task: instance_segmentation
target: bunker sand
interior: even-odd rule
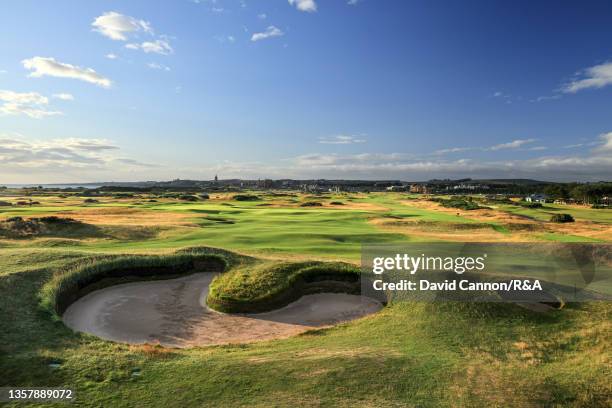
[[[365,316],[381,309],[382,305],[375,300],[354,295],[325,293],[305,296],[285,307],[271,312],[247,315],[218,313],[204,306],[209,286],[215,274],[211,273],[200,273],[181,278],[162,281],[127,283],[92,292],[74,303],[65,311],[63,318],[65,324],[74,330],[89,333],[108,340],[133,344],[146,343],[178,348],[218,344],[241,343],[289,337],[314,328],[326,327]]]

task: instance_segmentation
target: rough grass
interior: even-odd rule
[[[182,274],[191,273],[202,270],[211,271],[221,271],[227,268],[241,258],[226,251],[222,251],[205,248],[185,250],[175,254],[151,256],[143,256],[137,255],[92,257],[81,260],[67,269],[56,272],[50,281],[43,286],[40,293],[40,304],[43,310],[51,314],[54,319],[61,320],[61,315],[69,305],[90,291],[115,284],[145,279],[169,279]]]
[[[35,237],[77,237],[81,238],[96,237],[101,237],[102,233],[100,229],[95,226],[84,223],[71,218],[52,216],[25,219],[16,215],[0,222],[0,235],[8,238],[19,239]]]
[[[289,339],[245,345],[219,346],[181,350],[116,344],[71,331],[39,309],[41,289],[55,277],[91,261],[91,257],[106,259],[124,254],[170,256],[172,250],[197,245],[211,245],[260,255],[268,259],[260,262],[239,257],[235,269],[248,275],[258,267],[265,269],[271,259],[295,262],[302,259],[358,260],[362,242],[408,242],[419,239],[421,232],[391,232],[369,220],[385,218],[392,221],[408,219],[437,223],[487,223],[429,203],[433,207],[421,207],[418,198],[404,205],[405,194],[333,195],[346,206],[300,209],[282,197],[267,197],[258,203],[232,201],[217,194],[205,202],[191,203],[162,198],[134,208],[132,199],[101,198],[86,211],[80,197],[40,197],[40,206],[2,207],[0,217],[39,217],[69,212],[96,218],[96,226],[115,216],[113,224],[166,225],[172,229],[151,238],[126,242],[113,239],[66,239],[53,237],[33,240],[0,239],[0,386],[44,386],[71,387],[77,390],[78,406],[93,407],[289,406],[506,407],[608,407],[612,405],[612,324],[612,306],[604,301],[571,306],[542,315],[507,304],[397,303],[375,315],[329,329],[315,331]],[[612,212],[574,206],[547,205],[545,209],[531,209],[501,203],[492,213],[546,223],[555,212],[570,213],[577,221],[554,233],[508,228],[509,234],[494,231],[496,241],[526,236],[536,240],[588,241],[579,225],[589,222],[601,229],[601,240],[610,241],[604,232],[612,223]],[[227,223],[201,219],[208,215],[234,221]],[[250,293],[228,284],[234,295]],[[457,240],[460,235],[449,235],[444,239]],[[273,204],[269,207],[256,207],[262,202]],[[466,235],[480,230],[464,229]],[[48,366],[58,362],[59,369]]]
[[[607,407],[611,404],[612,386],[609,380],[612,338],[612,307],[607,303],[572,305],[550,314],[537,314],[512,305],[445,303],[398,303],[373,316],[354,322],[288,339],[244,345],[218,346],[185,350],[116,344],[73,332],[37,310],[39,289],[53,276],[54,271],[66,269],[89,254],[73,252],[6,249],[0,260],[0,293],[20,293],[16,296],[0,296],[0,385],[73,387],[77,392],[79,406],[91,407],[104,406],[122,407],[145,406],[191,407],[196,406],[349,406],[489,407],[496,406],[531,407],[544,406],[575,407]],[[50,367],[50,363],[60,364],[58,369]]]
[[[296,263],[276,263],[264,262],[256,264],[248,264],[242,267],[216,277],[211,284],[209,292],[208,305],[218,310],[226,312],[262,312],[272,310],[286,305],[306,294],[322,292],[341,292],[358,294],[360,290],[360,269],[352,265],[343,263],[306,262]]]

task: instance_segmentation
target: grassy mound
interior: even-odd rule
[[[0,222],[0,236],[8,238],[28,238],[40,236],[49,237],[55,236],[60,237],[98,237],[102,235],[100,230],[96,226],[88,224],[69,218],[65,218],[53,216],[26,219],[18,217],[12,217]]]
[[[283,263],[279,264],[261,263],[239,268],[217,277],[211,284],[207,302],[210,307],[223,312],[244,313],[249,312],[253,313],[273,310],[284,306],[307,294],[327,292],[334,292],[356,294],[360,294],[360,269],[352,265],[338,262],[333,263],[315,262],[302,262],[300,263]]]
[[[233,199],[237,201],[259,201],[260,199],[259,197],[255,195],[243,194],[238,194],[233,196]]]
[[[178,197],[180,200],[193,202],[198,201],[199,201],[199,198],[196,196],[195,195],[183,194]]]
[[[530,202],[524,201],[520,201],[515,204],[517,204],[522,207],[527,208],[534,209],[539,208],[543,208],[543,206],[541,203],[537,202]]]
[[[555,214],[551,217],[550,222],[561,223],[566,223],[573,222],[575,221],[571,214],[562,213],[560,214]]]
[[[121,283],[142,280],[169,279],[177,276],[199,271],[223,271],[232,265],[240,262],[242,258],[230,252],[208,248],[195,248],[168,255],[150,256],[139,255],[91,257],[80,261],[65,271],[63,270],[55,274],[51,280],[43,286],[39,296],[41,307],[57,320],[70,304],[91,291]]]
[[[302,207],[321,207],[322,205],[322,203],[313,201],[307,201],[309,202],[305,202],[299,205]]]
[[[481,206],[477,203],[473,201],[462,198],[453,198],[449,199],[435,198],[430,200],[437,202],[444,207],[449,208],[455,208],[465,210],[488,209],[488,207]]]

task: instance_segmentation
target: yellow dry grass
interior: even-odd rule
[[[112,207],[110,208],[101,208],[81,209],[73,211],[58,212],[57,215],[61,217],[69,217],[77,220],[83,222],[96,225],[115,225],[162,226],[176,226],[193,225],[189,220],[193,215],[174,212],[143,210],[134,208],[120,207]]]
[[[522,242],[535,240],[533,234],[526,233],[522,234],[504,234],[494,230],[490,226],[486,225],[475,224],[469,228],[459,228],[451,223],[435,222],[437,223],[413,221],[400,221],[377,218],[369,221],[372,224],[388,232],[398,233],[427,240],[457,241],[458,242]],[[467,224],[458,224],[463,226]]]
[[[325,202],[325,208],[332,208],[342,210],[352,210],[375,211],[389,211],[390,209],[381,205],[371,203],[357,202],[343,201],[344,205],[333,205]]]
[[[467,219],[487,223],[494,223],[504,226],[513,232],[510,236],[504,235],[484,226],[482,230],[475,229],[466,234],[464,230],[442,231],[438,228],[431,232],[431,227],[419,226],[416,222],[412,225],[407,225],[405,229],[407,234],[416,234],[425,236],[429,238],[464,240],[468,242],[477,242],[481,240],[505,241],[514,242],[532,241],[536,239],[533,234],[534,230],[541,233],[546,232],[567,235],[572,235],[596,239],[607,240],[612,236],[612,225],[583,220],[577,220],[572,223],[561,224],[534,220],[529,218],[499,210],[493,209],[465,210],[443,207],[437,203],[426,200],[411,200],[400,202],[405,205],[416,208],[460,216]],[[445,227],[441,222],[438,227]]]

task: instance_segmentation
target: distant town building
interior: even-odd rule
[[[265,179],[263,180],[259,179],[257,183],[257,187],[261,189],[269,189],[274,187],[274,183],[273,180],[269,179]]]
[[[543,194],[532,194],[532,195],[525,197],[525,201],[530,202],[543,204],[550,200],[547,195]]]
[[[425,185],[419,184],[412,184],[411,186],[410,184],[409,191],[411,193],[428,194],[430,193],[430,189]]]

